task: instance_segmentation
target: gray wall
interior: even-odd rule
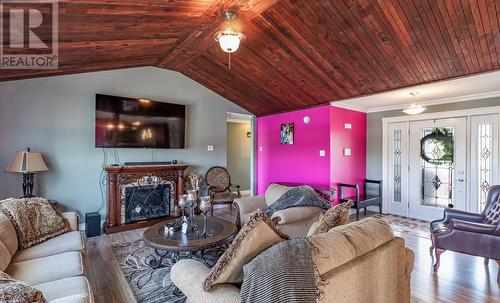
[[[382,178],[382,118],[400,116],[406,115],[400,111],[402,110],[393,110],[395,111],[390,111],[371,113],[367,114],[367,165],[366,172],[367,178],[380,179]],[[500,97],[492,98],[463,102],[452,103],[430,106],[428,106],[425,113],[429,113],[447,111],[494,106],[500,106]]]
[[[95,93],[102,93],[122,96],[139,97],[188,105],[186,149],[180,150],[156,149],[117,149],[120,161],[163,161],[175,159],[187,164],[196,166],[200,173],[204,173],[208,167],[215,165],[226,166],[226,112],[248,113],[239,107],[194,81],[176,72],[150,67],[90,73],[6,82],[0,83],[0,170],[6,167],[16,150],[23,150],[29,146],[34,150],[42,152],[50,171],[38,174],[36,178],[36,190],[39,195],[58,200],[67,207],[77,210],[81,213],[97,210],[101,203],[99,180],[103,159],[103,151],[94,147],[94,123]],[[0,172],[0,199],[22,195],[20,175]],[[207,145],[215,145],[217,149],[213,152],[207,151]],[[101,214],[105,214],[104,208]]]
[[[247,138],[247,132],[250,132],[250,123],[243,123],[227,122],[227,140],[228,144],[227,155],[227,167],[230,174],[232,183],[241,186],[241,190],[250,190],[250,164],[251,138]]]

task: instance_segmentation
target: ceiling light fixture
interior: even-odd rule
[[[245,40],[246,36],[242,33],[234,28],[232,21],[236,18],[236,13],[232,11],[225,11],[224,16],[227,21],[227,26],[223,29],[218,31],[214,36],[215,41],[219,42],[221,49],[225,52],[229,54],[229,69],[231,69],[231,54],[237,51],[239,47],[241,41]]]
[[[414,115],[419,114],[425,111],[426,109],[426,108],[420,105],[417,105],[416,100],[416,96],[418,93],[418,91],[414,91],[416,92],[412,92],[409,94],[413,97],[413,101],[412,104],[402,111],[405,113],[410,115]]]

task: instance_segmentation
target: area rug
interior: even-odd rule
[[[408,234],[419,237],[430,239],[430,222],[426,221],[409,218],[393,215],[376,215],[373,217],[378,217],[382,219],[387,222],[396,233],[401,233]]]
[[[183,303],[187,300],[182,293],[174,294],[175,287],[170,278],[170,271],[173,264],[169,259],[164,259],[161,267],[155,269],[150,266],[150,262],[159,260],[153,249],[145,245],[142,239],[131,243],[116,244],[112,246],[115,257],[135,298],[138,303]],[[218,258],[208,252],[204,257],[209,264],[214,264]],[[197,255],[188,257],[202,261],[204,261]],[[181,254],[181,258],[186,258],[188,254]]]
[[[135,298],[138,303],[183,303],[187,300],[183,294],[174,295],[174,286],[170,278],[170,270],[173,265],[168,259],[164,259],[162,267],[155,269],[148,265],[151,260],[158,260],[153,250],[144,244],[142,239],[131,243],[116,244],[112,246],[113,252],[120,267]],[[375,217],[379,217],[386,221],[396,233],[404,234],[408,234],[429,239],[429,222],[392,215],[375,215]],[[214,264],[217,259],[214,255],[208,255],[210,265]],[[199,256],[196,255],[191,258],[201,260]]]

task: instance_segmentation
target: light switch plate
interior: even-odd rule
[[[321,158],[322,157],[325,157],[326,154],[325,150],[320,150],[319,154]]]
[[[207,150],[210,151],[214,151],[215,150],[215,146],[213,145],[208,145]]]
[[[349,123],[345,123],[344,126],[345,129],[352,129],[352,124]]]
[[[345,148],[344,151],[344,156],[351,156],[351,149],[349,148]]]
[[[262,152],[263,150],[263,146],[259,146],[259,151]]]

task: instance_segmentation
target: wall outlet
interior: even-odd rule
[[[349,123],[345,123],[344,126],[345,129],[352,129],[352,124]]]
[[[215,150],[215,146],[213,145],[208,145],[207,150],[212,152],[213,151]]]
[[[322,157],[325,157],[326,154],[325,150],[320,150],[319,154],[321,158]]]
[[[351,156],[351,149],[349,148],[345,148],[344,151],[344,156]]]

